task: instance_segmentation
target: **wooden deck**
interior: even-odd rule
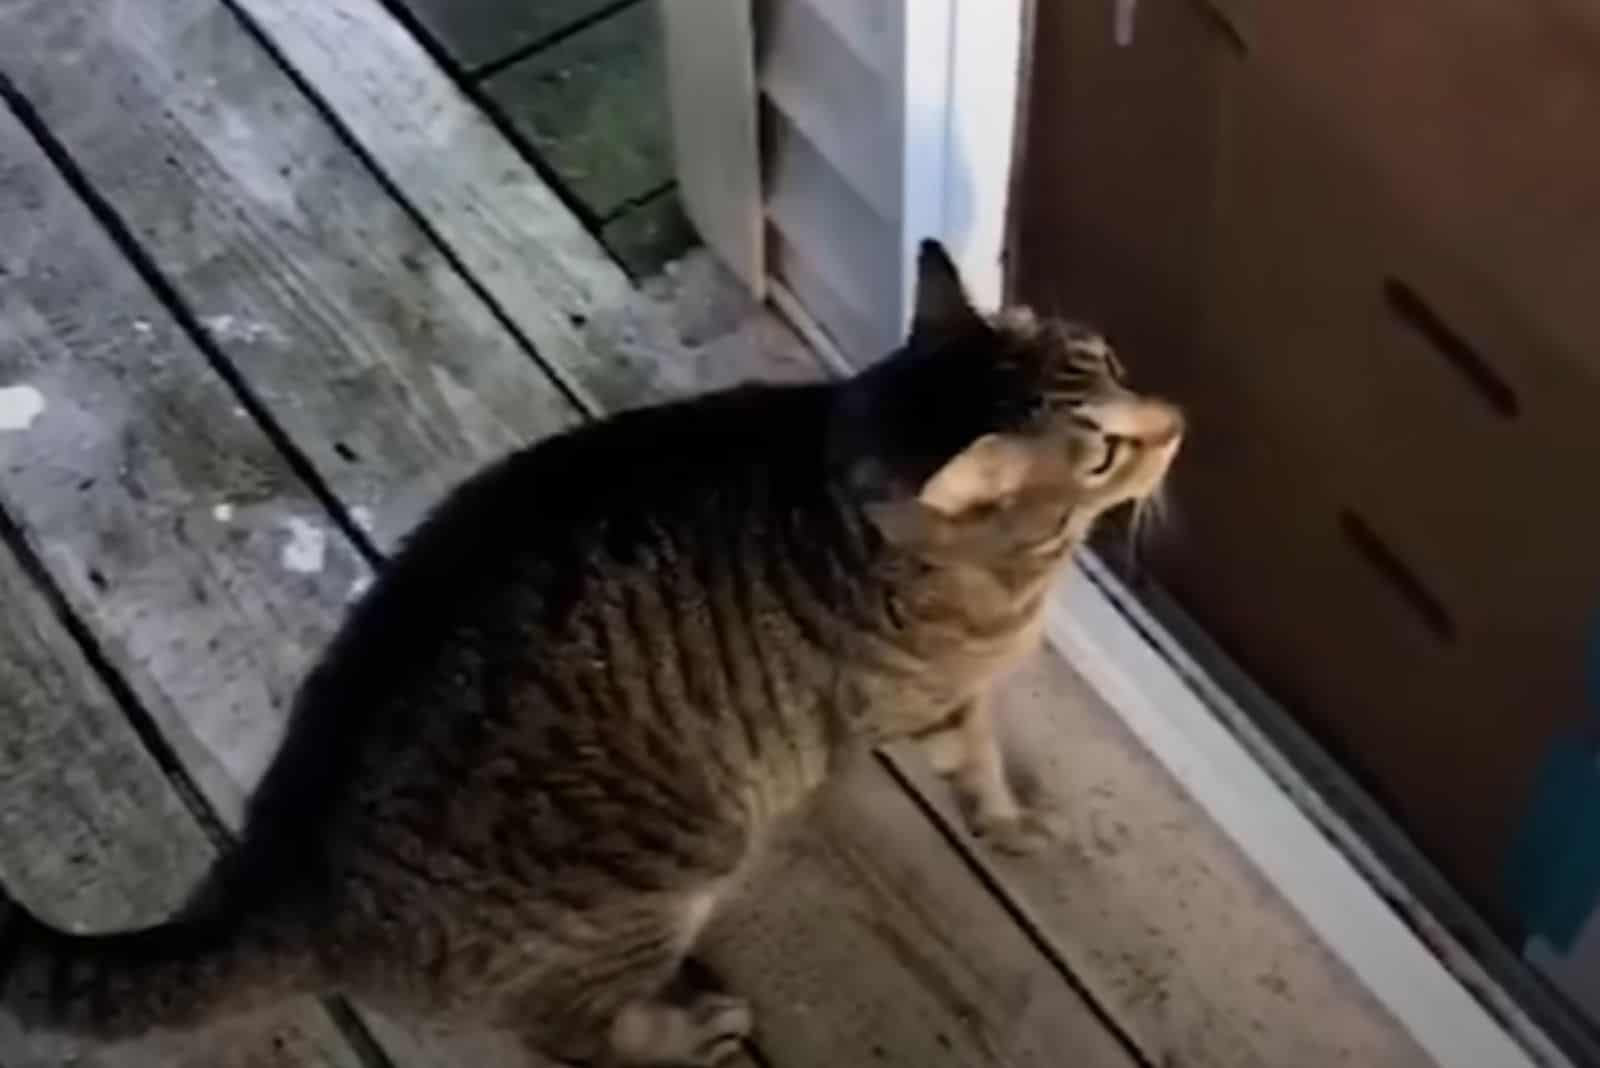
[[[542,175],[634,277],[650,276],[694,243],[694,236],[680,206],[674,181],[661,38],[651,0],[390,0],[389,6],[424,43],[434,57],[498,122],[509,137],[539,163]]]
[[[629,186],[553,192],[562,167],[510,136],[541,107],[538,69],[567,69],[528,42],[636,32],[646,7],[572,1],[523,6],[526,25],[461,29],[442,57],[378,0],[0,0],[0,652],[0,880],[39,913],[79,930],[155,922],[177,905],[237,824],[243,800],[273,749],[297,678],[396,540],[453,481],[506,450],[586,417],[752,377],[804,379],[823,372],[780,322],[741,303],[703,257],[637,287],[595,235],[628,259],[614,225],[669,194]],[[789,1066],[1415,1066],[1427,1060],[1335,963],[1057,655],[1043,653],[1008,692],[1008,722],[1036,789],[1064,811],[1074,837],[1055,854],[1021,862],[992,856],[969,840],[926,767],[899,751],[862,765],[797,824],[710,933],[702,958],[760,1012],[750,1064]],[[437,1035],[342,1002],[303,1002],[205,1032],[101,1049],[23,1035],[0,1018],[0,1065],[409,1067],[519,1063],[496,1036]],[[475,0],[453,10],[508,11],[516,5]],[[557,10],[588,28],[561,38]],[[477,103],[499,93],[502,113],[486,118]]]

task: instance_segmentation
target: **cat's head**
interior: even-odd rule
[[[1173,403],[1137,392],[1129,383],[1124,366],[1105,338],[1088,328],[1014,308],[986,317],[973,309],[955,267],[941,246],[930,240],[920,251],[913,327],[903,348],[848,386],[861,472],[892,507],[878,512],[890,527],[1000,532],[1019,547],[1034,538],[1043,548],[1062,547],[1084,536],[1096,517],[1121,504],[1145,502],[1158,493],[1184,435],[1184,416]]]

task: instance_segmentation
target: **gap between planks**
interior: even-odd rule
[[[124,717],[122,674],[109,674],[109,688],[62,621],[63,607],[34,586],[50,560],[59,566],[62,555],[13,528],[0,555],[0,584],[8,589],[0,635],[0,658],[9,662],[6,679],[28,678],[63,697],[38,714],[59,718],[50,735],[70,739],[87,729],[104,755],[86,786],[77,747],[60,749],[63,762],[77,773],[60,775],[58,789],[87,792],[78,813],[96,812],[90,827],[78,821],[75,836],[95,844],[81,856],[126,860],[123,848],[167,857],[113,868],[116,883],[82,879],[77,871],[61,872],[56,885],[41,886],[33,864],[7,873],[9,885],[20,884],[46,915],[71,921],[57,910],[75,894],[123,919],[156,903],[169,912],[216,848]],[[19,280],[0,290],[0,347],[6,373],[21,370],[49,402],[61,405],[71,395],[40,375],[56,346],[48,335],[51,309],[92,337],[117,318],[129,294],[154,327],[162,311],[11,111],[0,109],[0,142],[9,167],[0,182],[0,229],[5,235],[5,271]],[[386,1060],[358,1060],[340,1022],[342,1007],[332,1000],[319,1010],[304,1001],[223,1027],[224,1051],[195,1061],[192,1047],[158,1038],[130,1049],[20,1033],[9,1016],[4,1023],[6,1059],[13,1067],[70,1063],[121,1068],[155,1068],[159,1065],[326,1065],[330,1068],[380,1068]],[[82,443],[59,439],[41,454],[8,447],[4,508],[16,510],[16,485],[43,468],[47,478],[73,466],[63,453]],[[36,811],[43,790],[8,799],[7,828],[31,828],[60,817],[48,804]],[[102,776],[117,787],[105,795],[129,797],[128,809],[113,817],[115,840],[99,827]],[[23,855],[38,855],[38,843],[63,844],[53,833],[37,837],[23,832],[13,843]],[[121,277],[106,278],[82,267],[97,262],[112,264]],[[39,697],[30,684],[13,695],[24,702]],[[143,824],[137,817],[154,805],[162,816]],[[31,778],[24,774],[8,778],[8,791]],[[46,290],[68,307],[52,309]],[[72,254],[85,248],[90,254],[75,265]],[[97,306],[85,316],[70,315],[90,303]],[[56,420],[46,407],[37,419]],[[226,396],[218,384],[212,388],[219,401]]]

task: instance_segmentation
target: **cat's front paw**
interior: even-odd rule
[[[969,820],[969,826],[978,839],[997,851],[1010,856],[1024,856],[1036,854],[1063,841],[1065,833],[1060,820],[1051,813],[1029,809],[1003,816],[975,817]]]
[[[705,993],[695,999],[688,1011],[694,1032],[688,1063],[709,1068],[724,1062],[738,1053],[744,1040],[751,1034],[753,1027],[753,1014],[747,1002],[740,998],[725,994]]]
[[[744,999],[725,994],[707,991],[696,993],[683,1005],[659,1000],[636,1002],[624,1008],[613,1021],[609,1036],[610,1058],[605,1064],[658,1068],[713,1068],[737,1054],[753,1027],[752,1011]]]

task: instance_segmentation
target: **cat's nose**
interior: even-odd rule
[[[1146,439],[1151,446],[1158,447],[1170,445],[1175,447],[1182,439],[1186,430],[1186,418],[1181,408],[1171,402],[1160,399],[1149,399],[1144,402],[1148,408],[1152,431]]]
[[[1181,410],[1174,404],[1163,399],[1127,396],[1097,405],[1092,414],[1103,431],[1114,436],[1133,440],[1150,447],[1158,447],[1179,441],[1184,433],[1185,419]]]

